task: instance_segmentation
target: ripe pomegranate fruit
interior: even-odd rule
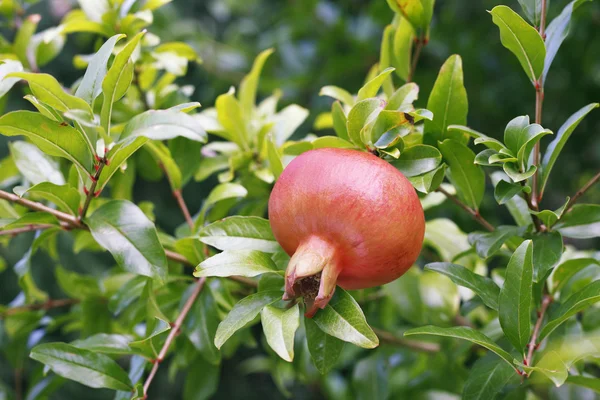
[[[345,289],[363,289],[388,283],[403,275],[415,261],[422,247],[425,226],[423,210],[415,190],[402,173],[388,163],[369,153],[353,150],[328,148],[308,151],[295,158],[285,169],[276,183],[269,199],[269,219],[275,238],[287,253],[292,256],[286,271],[284,301],[303,295],[307,308],[306,315],[311,318],[318,309],[326,306],[338,285]]]

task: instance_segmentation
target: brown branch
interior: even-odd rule
[[[377,335],[381,342],[392,345],[409,348],[413,350],[425,352],[436,352],[440,351],[440,345],[436,343],[423,342],[401,338],[397,337],[391,333],[377,328],[372,328],[375,334]]]
[[[56,227],[56,225],[50,224],[32,224],[23,227],[0,231],[0,236],[15,236],[21,233],[24,233],[32,231],[47,229],[51,228]],[[66,227],[69,225],[61,225],[61,227]]]
[[[10,308],[1,313],[0,312],[0,317],[4,318],[11,315],[18,314],[23,312],[41,310],[48,310],[50,309],[68,306],[80,303],[80,299],[50,299],[45,302]]]
[[[426,39],[423,37],[419,37],[415,39],[416,45],[412,58],[412,60],[411,65],[409,73],[407,77],[407,83],[411,82],[413,80],[416,69],[418,62],[422,49],[426,43]]]
[[[104,167],[108,162],[106,156],[99,158],[96,173],[92,176],[90,176],[92,183],[89,189],[84,188],[85,193],[86,197],[84,204],[80,212],[79,219],[81,221],[84,219],[87,213],[89,206],[91,202],[92,198],[97,197],[100,193],[96,191],[97,184],[101,174]]]
[[[527,355],[524,359],[523,363],[527,366],[531,366],[531,364],[534,352],[539,346],[539,342],[538,344],[537,341],[543,320],[546,312],[553,299],[550,295],[545,295],[542,301],[541,307],[538,313],[537,320],[532,334],[531,339],[528,345],[528,350]]]
[[[148,390],[156,374],[161,363],[163,362],[170,347],[176,337],[180,332],[183,323],[198,296],[202,290],[206,280],[206,278],[202,278],[197,281],[195,288],[192,293],[185,303],[168,336],[156,359],[154,360],[154,364],[151,371],[143,385],[144,398],[146,399],[147,397]]]
[[[189,211],[189,210],[182,196],[182,192],[178,189],[173,191],[173,194],[176,199],[188,225],[193,233],[194,225],[194,223]]]
[[[537,232],[543,232],[547,230],[547,228],[536,215],[531,214],[531,216],[535,226]],[[537,210],[537,207],[534,207],[532,195],[531,197],[527,192],[523,191],[523,194],[526,201],[529,209],[533,210]],[[525,181],[521,181],[520,183],[524,188],[526,184]]]
[[[476,220],[479,223],[486,229],[491,232],[496,231],[493,225],[489,223],[486,219],[481,216],[478,211],[468,206],[455,196],[446,191],[441,185],[437,190],[437,191],[444,194],[445,196],[471,215],[475,221]]]
[[[570,211],[575,204],[579,199],[582,196],[595,184],[599,181],[600,181],[600,172],[599,172],[591,179],[581,188],[572,196],[568,203],[564,213],[566,213]]]
[[[0,198],[14,203],[19,204],[28,208],[35,211],[39,211],[48,213],[54,216],[61,221],[65,222],[69,224],[74,228],[82,228],[85,226],[75,216],[59,211],[49,207],[41,203],[32,201],[4,191],[0,190]]]

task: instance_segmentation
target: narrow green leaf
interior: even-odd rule
[[[542,0],[518,0],[525,14],[530,21],[535,27],[539,26],[542,12]]]
[[[115,145],[107,154],[107,158],[109,161],[108,165],[105,165],[98,180],[97,186],[97,190],[103,190],[106,185],[117,171],[118,171],[122,168],[126,167],[126,161],[149,140],[145,137],[138,137],[130,143],[124,144],[124,143]]]
[[[94,212],[86,221],[95,240],[112,254],[119,265],[130,272],[162,280],[166,279],[168,266],[164,250],[159,241],[155,227],[140,209],[132,203],[124,200],[114,200],[103,205]]]
[[[500,293],[500,288],[489,278],[477,274],[462,266],[455,264],[443,262],[437,262],[435,263],[430,263],[425,266],[425,270],[435,271],[447,276],[456,284],[470,289],[478,295],[488,307],[498,311],[498,300]]]
[[[282,299],[283,291],[272,290],[270,291],[262,291],[246,297],[238,302],[224,320],[219,324],[215,338],[215,346],[219,349],[235,332],[244,327],[255,319],[264,307]]]
[[[468,327],[457,327],[443,328],[430,325],[423,327],[411,329],[405,332],[403,336],[420,335],[418,334],[428,335],[432,335],[456,338],[466,340],[486,348],[499,356],[514,369],[513,362],[514,357],[495,343],[488,337],[484,334],[478,331]]]
[[[246,127],[247,121],[244,117],[241,105],[235,97],[235,92],[231,89],[230,91],[217,97],[215,105],[217,112],[218,121],[224,129],[223,131],[219,132],[219,135],[227,140],[237,143],[242,149],[249,149],[249,141],[247,129]]]
[[[210,192],[203,205],[195,222],[194,231],[195,232],[204,224],[204,220],[207,212],[210,208],[220,201],[228,199],[245,197],[248,193],[247,189],[241,185],[234,183],[225,182],[218,185]]]
[[[500,324],[506,336],[516,349],[520,352],[524,351],[529,340],[531,332],[531,313],[533,274],[533,248],[531,240],[527,240],[522,243],[513,254],[508,264],[506,271],[506,277],[503,288],[500,293],[499,304],[499,318]]]
[[[343,349],[345,342],[323,332],[317,325],[313,319],[309,318],[304,318],[307,342],[309,352],[315,366],[319,372],[323,375],[327,374],[335,365]]]
[[[407,81],[409,76],[412,58],[412,49],[415,36],[415,32],[409,21],[399,16],[397,26],[394,32],[392,48],[393,52],[392,51],[394,62],[390,64],[396,68],[395,72],[399,77],[405,81]]]
[[[515,236],[520,236],[524,234],[526,229],[524,227],[506,226],[499,226],[494,232],[474,232],[468,235],[469,241],[475,248],[478,255],[483,258],[487,258],[495,254],[499,250],[506,241]]]
[[[513,378],[517,376],[515,369],[503,362],[490,356],[487,356],[478,360],[472,367],[464,387],[462,395],[462,400],[493,400],[497,398],[506,384]]]
[[[276,179],[278,179],[284,169],[281,157],[278,151],[271,135],[270,134],[266,141],[267,151],[270,169]]]
[[[563,252],[563,242],[562,237],[559,232],[546,232],[544,233],[537,234],[532,237],[533,247],[534,282],[540,282],[547,277],[552,268],[559,262]]]
[[[541,76],[544,66],[544,60],[546,53],[544,42],[539,33],[535,28],[530,25],[521,17],[507,6],[496,6],[490,11],[494,23],[499,27],[501,40],[502,44],[516,56],[528,77],[533,83]]]
[[[424,132],[424,144],[436,145],[438,141],[442,141],[448,138],[454,139],[460,143],[465,144],[468,142],[468,137],[461,132],[447,130],[448,126],[454,124],[465,125],[468,111],[468,103],[467,94],[463,82],[463,70],[461,57],[457,55],[452,55],[445,61],[440,70],[428,100],[427,107],[434,115],[433,121],[425,121]]]
[[[408,178],[411,183],[416,190],[420,192],[425,194],[430,193],[438,188],[442,184],[445,174],[446,168],[446,164],[442,164],[436,169],[421,175],[416,176]]]
[[[582,108],[568,118],[558,131],[556,137],[548,146],[547,150],[545,151],[541,166],[541,170],[540,193],[543,193],[548,181],[549,176],[560,153],[573,132],[588,113],[600,106],[600,103],[592,103]]]
[[[567,383],[576,385],[591,389],[600,394],[600,380],[596,377],[590,377],[578,375],[571,375],[567,378],[566,383]]]
[[[436,169],[441,163],[442,159],[442,155],[439,150],[432,146],[424,145],[418,145],[408,148],[403,152],[398,160],[393,161],[390,163],[403,173],[406,177],[412,177],[426,173]]]
[[[553,228],[557,230],[565,237],[581,239],[599,237],[600,235],[600,205],[594,204],[577,204],[570,209]]]
[[[124,94],[123,86],[129,86],[130,82],[133,77],[132,72],[132,67],[128,68],[127,65],[130,64],[130,59],[145,32],[143,31],[134,36],[116,56],[112,64],[102,82],[102,90],[104,97],[101,112],[101,124],[107,134],[111,133],[111,121],[112,111],[114,103],[120,99]]]
[[[59,162],[41,151],[37,146],[28,142],[17,140],[8,143],[11,158],[18,171],[23,177],[34,185],[46,182],[58,185],[65,185],[65,179],[61,171]]]
[[[182,330],[205,360],[216,366],[221,361],[221,354],[214,345],[214,341],[218,325],[220,321],[218,307],[214,298],[211,290],[203,290],[194,304],[183,325]],[[181,302],[184,303],[190,296],[183,296]],[[192,285],[186,294],[189,294],[194,288]]]
[[[102,91],[102,84],[107,72],[107,65],[115,46],[118,41],[125,37],[125,35],[117,34],[108,39],[100,48],[96,54],[90,59],[87,69],[75,93],[75,95],[85,100],[88,104],[93,105],[95,99],[99,96]]]
[[[438,144],[439,148],[450,169],[450,176],[452,184],[457,190],[458,196],[468,205],[474,209],[477,210],[483,198],[485,187],[485,176],[483,171],[480,166],[474,164],[475,154],[466,146],[454,140],[448,139]]]
[[[353,96],[346,90],[336,86],[325,86],[320,89],[319,96],[327,96],[333,98],[350,107],[354,106],[356,102]]]
[[[44,199],[50,201],[58,206],[60,209],[73,215],[77,215],[79,204],[81,200],[81,195],[76,189],[68,185],[64,185],[60,186],[50,182],[43,182],[28,188],[20,187],[16,187],[12,190],[22,198],[27,193]]]
[[[600,281],[594,281],[573,294],[560,305],[555,311],[550,314],[550,319],[540,332],[539,339],[541,341],[556,329],[560,325],[570,318],[594,303],[600,301]]]
[[[13,136],[22,135],[27,137],[43,151],[48,155],[66,158],[75,164],[81,171],[89,174],[92,169],[93,161],[93,153],[89,146],[84,134],[68,125],[64,126],[56,121],[49,119],[38,113],[27,111],[16,111],[3,115],[0,119],[0,133],[6,136]]]
[[[118,143],[129,143],[139,136],[143,136],[153,140],[166,140],[178,137],[184,137],[188,139],[200,142],[205,142],[207,138],[206,132],[202,129],[193,117],[181,111],[167,110],[149,110],[132,118],[125,126],[119,138]]]
[[[507,182],[500,180],[496,186],[494,192],[494,196],[498,204],[502,205],[506,203],[510,200],[515,196],[522,192],[522,186],[517,184]]]
[[[344,290],[339,287],[337,287],[333,297],[323,310],[319,310],[313,318],[314,321],[322,331],[341,340],[352,343],[360,347],[367,348],[376,348],[379,344],[379,340],[368,324],[364,315],[360,307],[353,297]]]
[[[377,98],[369,98],[356,103],[352,108],[348,114],[347,121],[347,127],[348,135],[351,141],[358,146],[363,146],[363,140],[361,133],[366,126],[373,122],[385,105],[384,101]]]
[[[355,146],[350,142],[346,140],[336,136],[321,136],[311,142],[313,149],[326,148],[355,148]]]
[[[255,107],[256,95],[259,78],[265,62],[274,51],[275,50],[271,48],[263,51],[257,56],[250,72],[247,76],[245,76],[240,85],[239,94],[239,101],[243,111],[246,116],[250,116]]]
[[[46,343],[34,347],[31,351],[30,357],[35,360],[45,364],[58,375],[78,382],[89,387],[96,388],[107,388],[117,390],[131,390],[133,386],[127,374],[117,363],[107,356],[102,354],[98,354],[91,351],[82,349],[63,343]]]
[[[10,90],[21,78],[7,78],[6,75],[16,72],[23,72],[23,66],[20,61],[6,59],[0,61],[0,98],[7,94]]]
[[[564,384],[568,376],[568,368],[560,356],[556,351],[550,351],[545,353],[541,359],[533,366],[526,366],[520,363],[518,363],[523,369],[525,371],[530,374],[535,371],[542,373],[554,383],[558,387]]]
[[[332,105],[332,113],[333,127],[336,134],[340,139],[349,140],[347,129],[347,121],[345,113],[341,104],[339,101],[335,101]]]
[[[411,83],[407,83],[396,90],[388,100],[386,107],[387,110],[399,110],[402,106],[412,105],[413,102],[417,100],[419,92],[419,86],[413,82],[409,82]]]
[[[556,267],[552,276],[552,287],[551,292],[556,293],[560,291],[569,280],[572,277],[578,272],[590,266],[594,265],[600,267],[600,260],[593,258],[576,258],[565,261]]]
[[[294,339],[295,333],[299,326],[300,322],[299,304],[295,304],[291,309],[284,310],[271,306],[264,307],[261,312],[261,321],[266,339],[270,347],[285,361],[292,362],[294,357]]]
[[[419,30],[426,29],[426,26],[424,26],[424,13],[425,11],[423,7],[422,0],[388,0],[388,3],[391,9],[398,13],[408,20],[415,30]]]
[[[182,174],[178,166],[172,157],[168,147],[161,142],[157,140],[155,141],[150,141],[146,142],[145,147],[152,155],[165,172],[170,185],[173,192],[181,189],[182,185]]]
[[[537,169],[535,165],[531,165],[526,171],[521,170],[518,165],[514,162],[506,162],[503,166],[504,172],[515,182],[520,182],[525,180],[533,176]]]
[[[110,334],[100,333],[81,340],[76,340],[70,344],[80,349],[83,349],[98,353],[121,355],[126,355],[135,354],[134,350],[130,348],[129,343],[134,340],[133,336],[120,334]]]
[[[53,225],[59,226],[59,221],[53,215],[43,212],[29,212],[14,220],[8,219],[0,219],[0,230],[9,230],[36,224]]]
[[[220,250],[256,250],[268,253],[275,253],[281,249],[274,237],[268,220],[259,217],[249,216],[232,216],[218,221],[206,226],[198,233],[201,241]]]
[[[357,97],[357,102],[359,102],[366,99],[371,98],[376,96],[383,83],[387,78],[395,69],[390,67],[391,68],[387,68],[381,72],[375,77],[364,85],[358,92]]]
[[[494,138],[488,136],[466,126],[460,125],[448,125],[448,131],[457,131],[472,137],[475,139],[473,144],[482,144],[492,150],[499,151],[505,148],[504,144],[498,140]]]
[[[42,17],[38,14],[32,14],[23,20],[21,25],[19,26],[14,39],[13,49],[15,54],[21,63],[27,68],[31,68],[28,52],[28,47]],[[3,7],[10,7],[10,5],[5,3]]]
[[[268,254],[254,250],[228,250],[211,257],[205,260],[197,266],[193,276],[200,277],[226,277],[234,275],[252,277],[265,273],[278,273],[277,267]]]

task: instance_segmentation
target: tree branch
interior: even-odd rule
[[[194,225],[194,223],[189,211],[189,210],[182,196],[182,194],[181,190],[174,190],[173,193],[174,197],[175,197],[188,225],[193,233]]]
[[[92,183],[89,189],[84,188],[84,190],[86,197],[84,204],[80,212],[79,221],[82,221],[85,217],[92,199],[93,198],[99,196],[100,192],[96,192],[97,184],[103,169],[105,165],[108,165],[108,161],[105,155],[98,159],[99,164],[96,165],[96,172],[94,176],[90,176]]]
[[[397,337],[391,333],[377,328],[372,328],[375,333],[383,343],[389,344],[397,346],[410,348],[410,349],[423,352],[436,352],[440,351],[440,345],[436,343],[423,342],[406,339]]]
[[[591,179],[571,197],[567,206],[565,210],[565,214],[570,211],[575,204],[579,199],[581,197],[595,184],[599,181],[600,181],[600,172],[599,172]]]
[[[69,224],[74,228],[82,229],[85,225],[80,222],[77,217],[54,209],[47,206],[41,203],[32,201],[4,191],[0,190],[0,198],[14,203],[19,204],[28,208],[35,211],[39,211],[48,213],[54,216],[61,221],[65,222]]]
[[[416,69],[418,62],[422,49],[426,43],[425,38],[419,37],[415,39],[416,45],[415,50],[413,54],[412,59],[410,70],[407,79],[407,83],[411,82],[413,80]]]
[[[545,295],[542,301],[541,307],[538,313],[537,319],[531,338],[530,342],[528,345],[528,351],[526,356],[523,362],[526,366],[530,366],[533,358],[534,351],[538,348],[539,344],[537,341],[543,320],[546,312],[553,299],[550,295]]]
[[[50,224],[31,224],[23,227],[6,230],[0,230],[0,236],[15,236],[21,233],[24,233],[32,231],[47,229],[51,228],[56,227],[56,225]],[[68,225],[62,225],[61,223],[61,227],[68,230]]]
[[[79,299],[50,299],[45,302],[16,307],[10,308],[1,313],[0,312],[0,317],[4,318],[8,316],[20,313],[29,311],[44,310],[48,310],[54,308],[64,307],[80,303]]]
[[[464,210],[468,212],[473,218],[475,220],[479,223],[486,229],[491,232],[496,231],[493,225],[489,223],[486,219],[481,216],[477,210],[475,210],[462,202],[462,201],[455,196],[446,191],[441,185],[437,190],[438,192],[443,193],[446,197],[452,201]]]
[[[143,386],[144,397],[146,400],[147,396],[148,390],[157,372],[160,365],[164,360],[169,349],[175,338],[180,332],[183,323],[193,305],[193,304],[201,292],[207,278],[202,278],[197,281],[195,288],[192,293],[185,303],[170,332],[154,363],[153,367]]]

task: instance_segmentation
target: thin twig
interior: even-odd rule
[[[422,37],[419,37],[415,39],[416,45],[412,58],[412,60],[411,65],[409,73],[407,77],[407,83],[412,81],[414,76],[420,55],[423,47],[426,43],[426,39]]]
[[[565,213],[569,212],[575,204],[579,199],[582,196],[595,184],[599,181],[600,181],[600,172],[599,172],[591,179],[571,197],[565,210]]]
[[[48,213],[54,216],[61,221],[66,222],[73,226],[75,228],[83,228],[84,225],[79,221],[77,217],[54,209],[47,206],[41,203],[29,200],[7,192],[0,190],[0,198],[14,203],[19,204],[28,208],[35,211],[39,211]]]
[[[190,227],[191,231],[193,231],[194,227],[194,223],[189,211],[189,210],[182,196],[182,194],[181,190],[174,190],[173,193],[174,197],[175,197],[189,227]]]
[[[148,390],[156,374],[160,365],[164,360],[169,349],[175,338],[180,332],[180,330],[184,321],[192,307],[195,301],[201,292],[207,278],[202,278],[197,281],[195,288],[192,293],[185,303],[172,328],[166,340],[157,357],[154,361],[154,365],[143,386],[144,398],[147,398]]]
[[[531,216],[535,226],[537,232],[543,232],[547,230],[547,228],[546,227],[536,215],[531,214]],[[533,202],[533,198],[528,193],[523,191],[523,194],[526,201],[529,209],[533,210],[537,209],[534,206]],[[525,181],[521,181],[521,185],[524,187],[526,185]]]
[[[6,230],[0,231],[0,236],[15,236],[19,234],[33,231],[47,229],[52,228],[58,226],[51,224],[32,224],[27,226]]]
[[[486,219],[481,216],[477,210],[475,210],[462,202],[462,201],[455,196],[446,191],[441,185],[437,190],[438,192],[443,193],[446,197],[452,201],[464,210],[468,212],[473,218],[475,220],[479,223],[486,229],[491,232],[496,231],[493,225],[489,223]]]
[[[23,368],[21,367],[17,367],[14,372],[15,388],[15,399],[18,400],[22,400],[23,398]]]
[[[440,351],[440,345],[436,343],[423,342],[406,339],[397,337],[391,333],[377,328],[372,328],[374,332],[383,343],[409,348],[417,351],[428,352],[436,352]]]
[[[105,165],[109,165],[106,156],[105,156],[98,159],[99,165],[98,163],[96,173],[92,176],[90,176],[92,183],[89,189],[84,189],[86,196],[84,204],[80,212],[79,219],[80,221],[84,219],[86,215],[90,205],[92,198],[99,196],[100,193],[95,191],[103,169]]]
[[[48,310],[54,308],[64,307],[80,303],[80,299],[50,299],[42,303],[38,303],[22,306],[10,308],[1,313],[0,312],[0,317],[4,318],[4,317],[29,311],[44,310]]]
[[[553,298],[549,295],[545,295],[542,301],[541,307],[538,313],[537,320],[532,334],[531,339],[528,345],[528,350],[527,355],[524,359],[524,365],[529,366],[531,365],[533,355],[539,344],[537,340],[546,311],[551,303]]]

